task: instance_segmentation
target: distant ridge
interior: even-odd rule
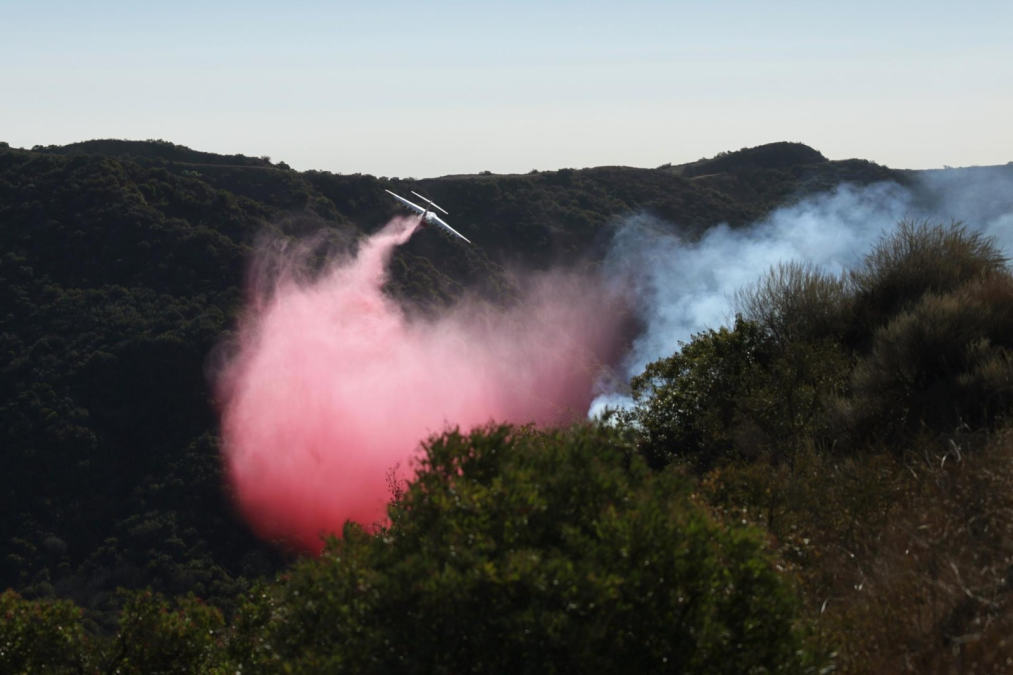
[[[206,165],[222,165],[260,167],[272,167],[270,159],[265,157],[251,157],[240,154],[232,155],[224,155],[194,150],[188,147],[159,139],[139,141],[112,139],[97,139],[64,145],[36,146],[31,149],[36,152],[59,155],[90,154],[118,157],[128,157]]]
[[[782,169],[802,165],[824,164],[829,161],[822,153],[802,143],[794,142],[776,142],[736,151],[719,153],[715,157],[681,165],[671,167],[672,170],[688,178],[719,173],[767,169]]]
[[[63,145],[34,146],[31,151],[56,155],[86,154],[205,165],[289,168],[284,162],[273,164],[268,157],[252,157],[240,154],[226,155],[194,150],[186,146],[159,139],[139,140],[96,139]],[[816,149],[799,142],[775,142],[750,148],[720,153],[713,157],[679,165],[665,165],[660,169],[689,178],[722,173],[735,173],[751,170],[781,169],[826,163],[830,161]],[[442,178],[464,178],[498,174],[485,173],[472,175],[450,175]],[[531,174],[556,172],[535,172]]]

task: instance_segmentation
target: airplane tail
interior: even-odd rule
[[[412,194],[428,203],[433,207],[437,209],[447,215],[449,215],[449,213],[441,207],[431,200],[425,197],[414,191],[411,190]]]

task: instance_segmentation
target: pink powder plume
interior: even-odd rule
[[[492,421],[551,424],[584,417],[602,364],[616,360],[624,303],[585,275],[549,274],[534,279],[521,301],[508,310],[494,310],[480,303],[465,301],[434,319],[413,319],[381,291],[392,250],[411,236],[417,219],[397,219],[364,242],[353,258],[342,260],[312,282],[298,281],[293,274],[283,274],[267,297],[254,297],[238,335],[238,352],[219,377],[224,462],[242,512],[260,536],[318,553],[325,533],[339,533],[346,519],[369,526],[383,519],[389,495],[386,476],[397,463],[409,471],[422,439],[454,426],[466,431]]]

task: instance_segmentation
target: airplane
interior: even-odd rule
[[[384,190],[404,205],[421,215],[420,223],[420,227],[424,227],[429,224],[436,223],[446,230],[467,242],[471,244],[469,240],[451,227],[436,214],[430,207],[433,207],[449,215],[444,209],[425,197],[411,190],[412,194],[426,202],[429,206],[424,208],[388,190]]]

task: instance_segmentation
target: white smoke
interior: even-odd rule
[[[783,262],[805,261],[832,273],[854,266],[882,235],[887,234],[903,219],[942,222],[962,219],[968,226],[996,238],[1008,253],[1013,247],[1013,164],[1005,167],[973,168],[921,173],[910,188],[889,181],[862,187],[846,184],[777,210],[764,219],[747,227],[734,229],[725,224],[709,229],[696,241],[678,235],[677,227],[645,215],[630,216],[618,229],[605,265],[606,274],[633,286],[645,328],[623,364],[625,381],[603,385],[588,414],[594,418],[606,409],[633,405],[621,387],[653,361],[674,354],[694,333],[732,323],[732,298],[738,290],[762,277],[771,267]]]

